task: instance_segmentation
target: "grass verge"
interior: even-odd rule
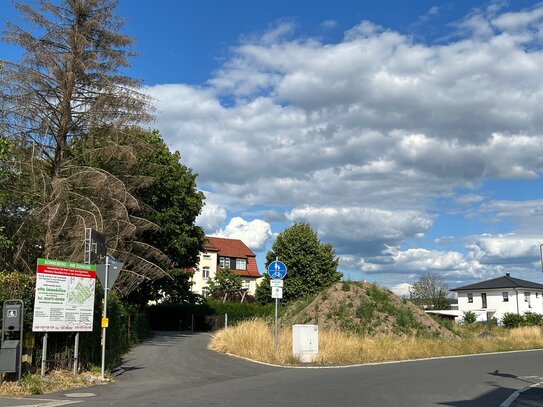
[[[541,327],[525,327],[512,329],[494,328],[490,336],[480,337],[481,328],[460,328],[461,338],[451,340],[415,337],[379,336],[362,336],[342,331],[329,331],[319,330],[319,353],[315,363],[321,365],[348,364],[356,364],[435,357],[543,348],[543,335]],[[300,362],[292,356],[292,333],[291,328],[279,330],[278,352],[274,353],[274,343],[273,326],[262,320],[256,319],[216,332],[208,348],[218,351],[269,363],[283,365],[294,365]]]
[[[9,381],[3,381],[0,387],[0,397],[16,397],[43,394],[71,389],[86,387],[103,383],[109,379],[102,380],[100,376],[100,372],[87,372],[74,376],[71,372],[60,370],[50,372],[43,378],[38,374],[26,374],[21,378],[21,383]]]

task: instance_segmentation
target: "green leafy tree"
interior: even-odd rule
[[[451,294],[447,285],[443,277],[435,273],[430,273],[420,277],[412,286],[410,289],[410,297],[411,301],[426,309],[438,310],[439,309],[450,309],[450,304]]]
[[[137,305],[141,311],[147,306],[149,302],[153,302],[169,304],[181,304],[188,303],[192,304],[198,301],[198,296],[190,290],[192,285],[190,273],[183,269],[169,269],[167,277],[152,281],[147,281],[141,284],[125,298],[126,302]]]
[[[177,298],[185,300],[191,298],[190,285],[183,283],[184,275],[175,270],[193,267],[196,263],[203,243],[204,233],[202,229],[195,225],[195,220],[203,207],[204,197],[203,193],[197,190],[195,173],[180,162],[181,158],[179,152],[171,152],[162,139],[159,132],[132,127],[125,130],[112,141],[107,128],[92,132],[90,136],[76,147],[75,154],[80,165],[97,168],[113,176],[125,185],[132,185],[131,195],[137,200],[138,205],[127,212],[134,219],[146,222],[147,226],[136,229],[134,235],[135,241],[128,245],[121,242],[115,242],[116,251],[129,250],[133,254],[146,259],[150,259],[168,272],[174,274],[162,278],[154,284],[150,282],[145,283],[129,298],[141,305],[146,303],[145,293],[148,293],[148,300],[157,300],[158,291],[171,300]],[[126,163],[104,152],[112,149],[128,151]],[[178,282],[172,284],[172,278]]]
[[[242,280],[240,276],[236,274],[229,268],[225,268],[223,269],[219,269],[214,278],[209,280],[209,289],[211,294],[213,294],[227,290],[236,290],[242,288]]]
[[[321,243],[310,225],[306,223],[296,223],[279,234],[271,249],[266,256],[267,266],[277,258],[287,266],[287,274],[284,280],[283,299],[287,301],[298,299],[318,292],[341,280],[342,274],[337,269],[339,261],[331,244],[327,243]],[[259,285],[257,292],[257,301],[261,303],[271,302],[271,293],[268,275],[265,280]]]

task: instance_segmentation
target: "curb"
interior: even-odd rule
[[[510,407],[510,406],[520,395],[522,393],[532,388],[539,386],[543,384],[543,382],[539,382],[525,387],[513,393],[502,403],[501,403],[499,407]]]
[[[406,363],[447,359],[451,359],[473,357],[526,352],[541,352],[543,349],[534,349],[499,352],[493,352],[474,354],[442,356],[416,359],[412,359],[388,361],[340,365],[310,365],[306,366],[302,365],[279,365],[252,359],[250,358],[237,355],[226,352],[222,352],[207,348],[210,349],[209,350],[232,357],[259,364],[272,367],[292,369],[336,369],[351,368],[367,366],[376,366],[380,365]],[[530,388],[543,383],[541,382],[521,390],[518,392],[522,392]],[[499,406],[502,407],[508,407],[506,406]]]

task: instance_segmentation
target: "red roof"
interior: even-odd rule
[[[243,277],[260,277],[256,261],[256,256],[241,240],[206,236],[204,246],[205,250],[218,252],[218,256],[223,257],[242,258],[246,259],[246,270],[239,270],[232,267],[231,268],[235,273]]]

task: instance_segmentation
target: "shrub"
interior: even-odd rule
[[[356,312],[356,316],[362,320],[369,322],[373,318],[374,312],[374,305],[369,301],[363,298],[361,298],[359,306],[357,308]]]
[[[407,309],[403,308],[397,311],[396,318],[396,326],[399,331],[406,333],[412,328],[415,328],[417,325],[416,321],[411,311]]]
[[[524,316],[514,313],[505,313],[503,317],[502,318],[502,322],[505,327],[510,328],[514,328],[522,326],[525,324],[525,320]]]
[[[476,314],[472,311],[467,311],[463,313],[463,322],[466,324],[470,325],[475,323],[476,321]]]
[[[528,312],[524,315],[524,319],[525,325],[530,326],[539,326],[543,325],[543,315],[536,313]]]

